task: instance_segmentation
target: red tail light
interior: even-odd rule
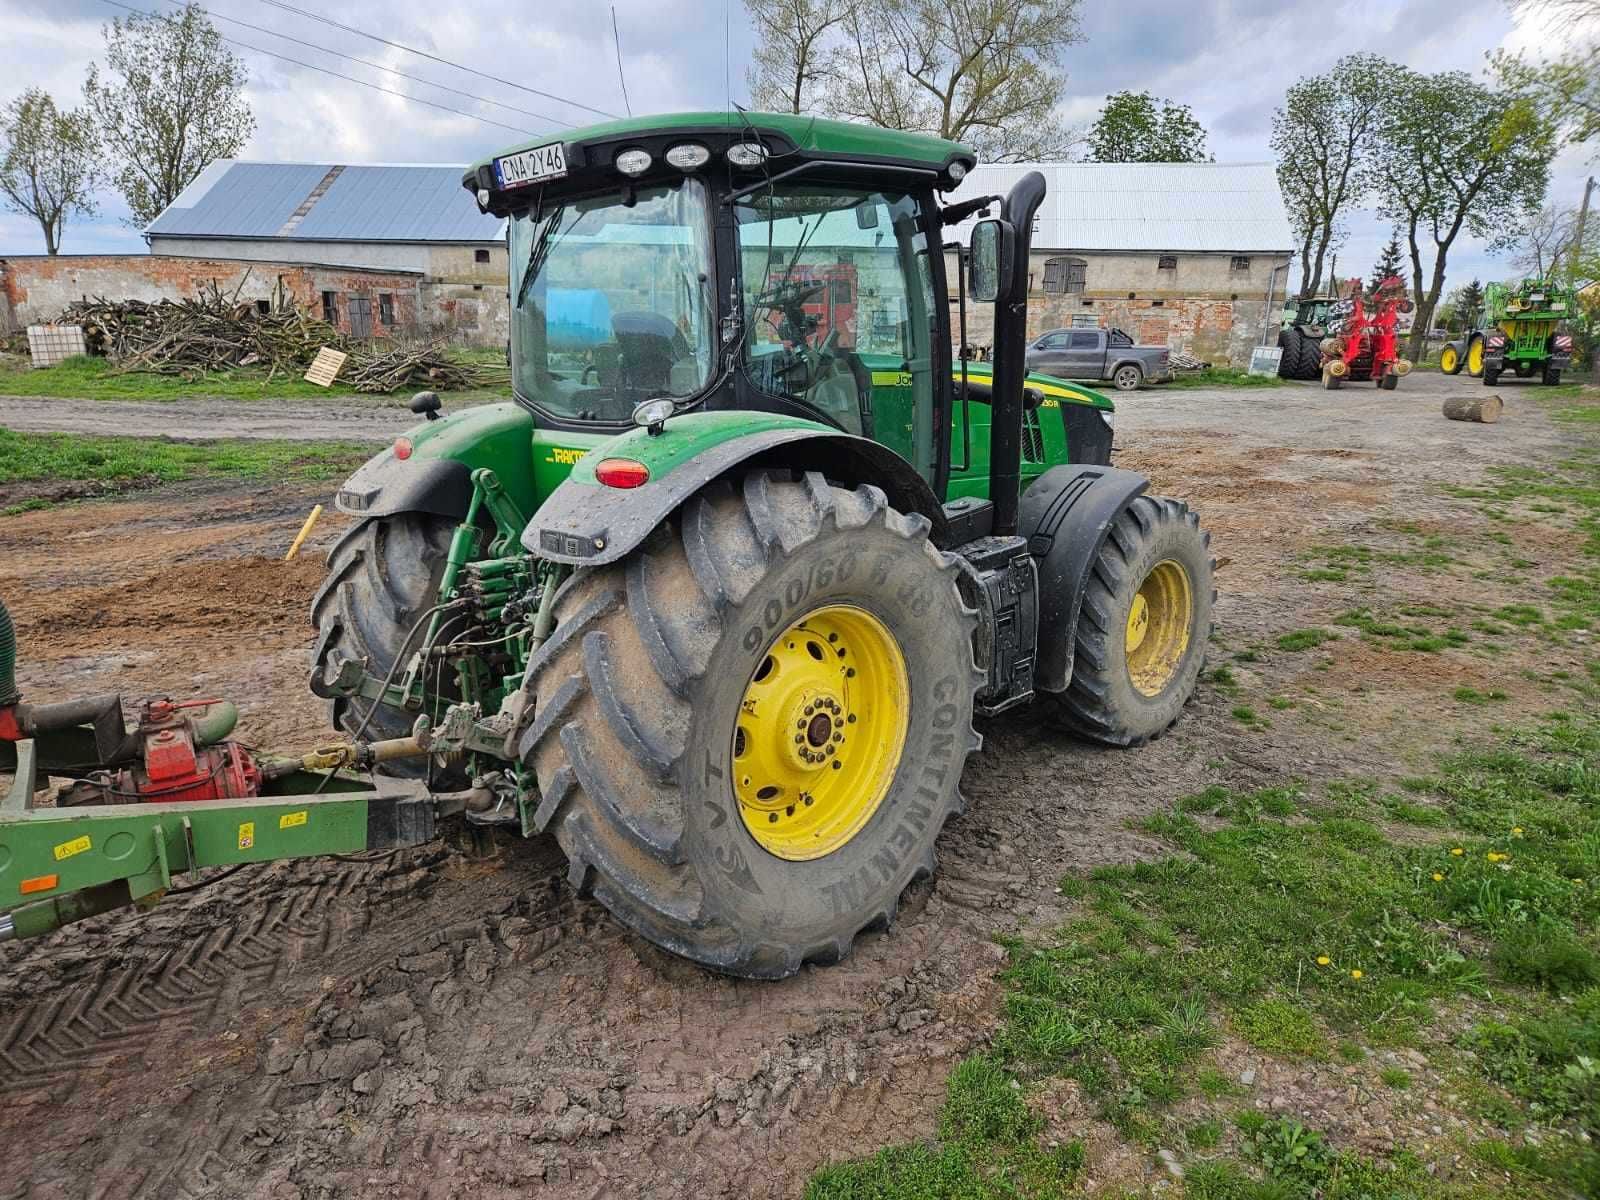
[[[649,469],[643,464],[632,460],[613,458],[609,458],[600,461],[595,468],[595,476],[598,482],[609,487],[624,489],[637,488],[649,480]]]

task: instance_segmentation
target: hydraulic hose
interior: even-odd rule
[[[21,697],[15,683],[16,639],[14,624],[4,602],[0,599],[0,707],[12,705]]]
[[[237,723],[238,713],[236,705],[228,701],[220,701],[208,707],[203,716],[194,719],[197,743],[202,746],[210,746],[222,741],[232,733]]]

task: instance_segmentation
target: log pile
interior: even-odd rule
[[[465,362],[449,357],[442,340],[411,342],[389,339],[371,344],[353,339],[280,296],[263,311],[256,304],[222,292],[214,283],[194,299],[155,302],[85,298],[70,304],[55,323],[82,325],[90,352],[110,358],[119,371],[157,373],[196,381],[208,373],[247,367],[266,367],[268,380],[280,375],[299,377],[322,347],[336,348],[350,355],[339,382],[358,392],[389,392],[408,387],[424,387],[438,390],[504,384],[507,371]]]

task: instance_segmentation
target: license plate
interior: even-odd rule
[[[495,160],[494,167],[502,189],[511,189],[566,176],[567,172],[563,143],[558,142],[537,147]]]

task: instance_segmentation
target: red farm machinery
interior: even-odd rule
[[[1320,377],[1324,388],[1332,390],[1347,382],[1375,382],[1381,389],[1394,390],[1400,378],[1409,373],[1413,365],[1399,354],[1399,326],[1401,316],[1413,310],[1403,282],[1396,276],[1388,276],[1373,291],[1366,292],[1360,279],[1350,279],[1345,295],[1332,306],[1326,335],[1320,343],[1321,361]]]

